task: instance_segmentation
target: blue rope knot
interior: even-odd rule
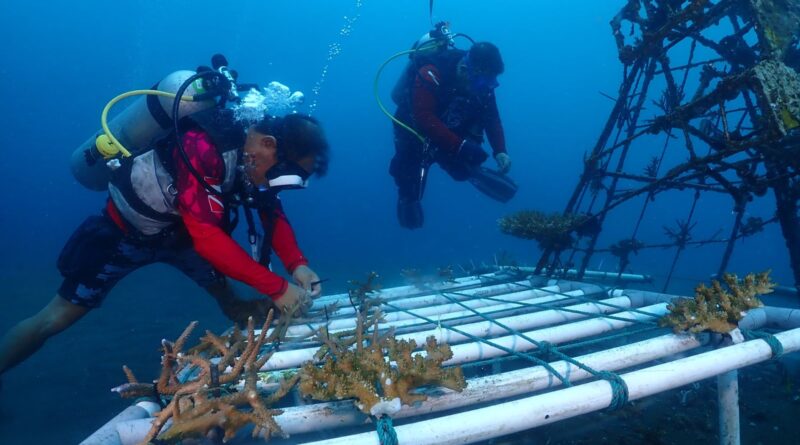
[[[764,332],[752,330],[747,330],[741,329],[742,332],[746,339],[750,340],[755,339],[759,339],[763,340],[767,343],[770,348],[772,352],[772,360],[777,359],[781,357],[784,353],[784,349],[781,343],[774,335]]]
[[[539,349],[545,358],[549,359],[553,353],[557,350],[554,344],[551,343],[546,341],[540,341],[538,347]]]
[[[393,426],[392,418],[389,416],[384,414],[376,419],[376,431],[381,445],[397,445],[399,444],[396,431]]]
[[[608,381],[612,389],[612,398],[611,403],[609,406],[609,410],[613,411],[622,408],[628,401],[629,394],[627,385],[623,379],[618,374],[607,371],[602,371],[597,373],[598,377],[607,381]]]

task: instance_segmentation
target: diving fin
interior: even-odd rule
[[[474,187],[484,194],[493,199],[505,203],[512,199],[515,195],[518,189],[517,184],[507,176],[499,172],[483,167],[476,167],[472,172],[469,181]]]
[[[417,200],[400,198],[397,205],[397,216],[401,227],[409,229],[416,229],[422,227],[424,220],[424,213],[420,201]]]

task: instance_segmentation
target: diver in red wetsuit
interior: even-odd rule
[[[415,45],[410,62],[392,94],[393,100],[398,104],[394,127],[395,155],[391,161],[390,172],[398,188],[397,216],[401,227],[412,229],[421,227],[424,221],[421,203],[428,167],[435,162],[457,181],[468,181],[487,196],[502,202],[510,200],[516,192],[518,186],[505,175],[510,170],[511,160],[507,152],[504,132],[496,101],[497,76],[504,71],[504,63],[496,46],[487,42],[477,42],[467,51],[454,48],[448,43],[452,38],[443,21]],[[481,146],[485,134],[492,149],[499,171],[490,170],[481,166],[489,157]],[[441,45],[436,44],[436,40],[446,42]]]
[[[17,324],[0,342],[0,374],[34,353],[50,337],[67,328],[100,304],[117,282],[140,267],[159,261],[174,266],[209,292],[231,320],[244,324],[249,316],[263,319],[272,306],[282,309],[306,305],[321,292],[320,280],[299,248],[293,231],[281,207],[277,192],[290,188],[303,188],[311,174],[323,175],[327,170],[328,144],[320,124],[313,118],[295,113],[282,118],[266,117],[253,125],[237,122],[230,110],[214,108],[183,119],[181,134],[161,142],[158,147],[131,158],[115,171],[109,184],[109,198],[101,215],[88,217],[69,238],[58,259],[58,267],[64,278],[55,298],[37,314]],[[246,252],[230,235],[236,218],[231,211],[242,209],[248,222],[252,253]],[[243,282],[267,297],[255,300],[243,300],[236,297],[226,277]],[[275,252],[294,280],[292,284],[268,268],[270,250]],[[265,241],[259,246],[252,213],[258,213]]]

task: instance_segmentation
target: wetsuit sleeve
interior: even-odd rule
[[[288,282],[253,260],[221,227],[224,220],[225,209],[223,200],[207,191],[191,173],[177,151],[173,155],[176,168],[178,210],[193,241],[194,247],[197,253],[225,275],[248,284],[258,291],[275,299],[283,294],[288,286]],[[215,190],[219,190],[224,176],[224,163],[207,135],[199,131],[189,131],[184,135],[183,144],[191,164]]]
[[[450,152],[456,152],[461,146],[462,138],[448,128],[442,120],[438,117],[437,112],[438,101],[435,92],[441,87],[440,83],[441,77],[436,67],[432,65],[426,65],[421,68],[416,75],[412,89],[412,113],[419,130],[430,139],[434,145]]]
[[[493,150],[494,155],[507,152],[504,130],[497,105],[495,93],[492,91],[487,104],[487,110],[485,127],[488,140]]]
[[[293,273],[296,268],[301,265],[307,265],[308,261],[303,254],[299,247],[293,230],[284,212],[279,200],[277,200],[275,208],[271,210],[271,215],[264,212],[259,213],[266,233],[269,233],[270,225],[272,233],[271,245],[275,253],[279,257],[285,268],[289,273]]]

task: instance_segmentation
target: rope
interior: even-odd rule
[[[376,432],[377,432],[380,445],[397,445],[399,444],[396,431],[393,426],[392,418],[385,414],[375,419],[376,421]]]
[[[628,400],[629,393],[627,385],[624,380],[616,373],[608,371],[602,371],[596,374],[597,376],[608,381],[612,389],[612,399],[608,409],[614,411],[624,407]]]
[[[760,331],[740,329],[746,339],[750,340],[755,339],[760,339],[766,342],[769,346],[772,352],[772,359],[774,360],[780,358],[784,353],[784,349],[781,343],[774,335],[764,332]]]

